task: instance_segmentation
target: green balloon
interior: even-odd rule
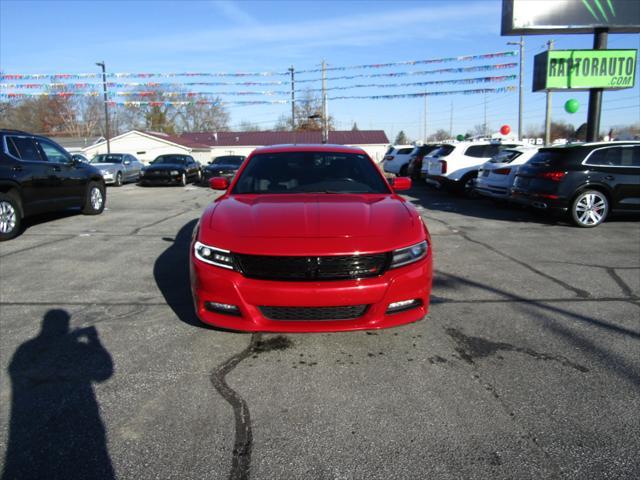
[[[465,135],[460,134],[458,135],[457,135],[456,139],[459,141],[463,141],[465,137],[463,136]]]
[[[564,107],[566,112],[572,114],[577,112],[579,108],[579,103],[578,101],[574,99],[570,99],[565,103]]]

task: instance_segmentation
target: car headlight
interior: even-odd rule
[[[233,270],[234,268],[233,256],[229,251],[206,245],[200,242],[196,241],[194,245],[194,253],[196,258],[206,263]]]
[[[172,170],[171,172],[170,170],[170,175],[178,175],[180,172],[176,170]]]
[[[101,170],[101,172],[103,175],[107,175],[111,173],[110,171],[106,170]]]
[[[417,244],[407,247],[399,249],[393,251],[393,256],[391,264],[389,268],[395,268],[415,262],[427,256],[429,247],[426,240]]]

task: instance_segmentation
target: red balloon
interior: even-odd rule
[[[511,129],[509,125],[503,125],[500,129],[500,133],[503,135],[507,135],[510,133]]]

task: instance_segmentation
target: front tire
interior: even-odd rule
[[[115,179],[114,184],[117,187],[119,187],[123,185],[123,177],[121,172],[118,172]]]
[[[21,229],[22,219],[20,200],[14,193],[0,193],[0,241],[4,241],[9,240],[17,236]]]
[[[470,172],[463,176],[463,177],[460,181],[459,189],[459,193],[463,195],[468,198],[474,198],[478,197],[478,193],[476,192],[474,188],[477,177],[477,172]]]
[[[90,182],[87,188],[87,192],[84,203],[82,213],[86,215],[96,215],[103,212],[105,205],[105,189],[103,185],[95,182]]]
[[[187,180],[186,173],[182,173],[181,177],[180,178],[180,185],[184,187],[187,183]]]
[[[570,211],[572,223],[577,226],[583,228],[592,228],[601,224],[606,218],[609,212],[609,200],[605,194],[596,190],[586,190],[578,195],[572,203]]]

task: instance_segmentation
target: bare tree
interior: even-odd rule
[[[210,101],[218,103],[216,104],[203,104],[196,103],[179,107],[177,114],[177,127],[182,131],[190,132],[205,131],[224,131],[228,130],[229,120],[229,114],[225,108],[220,104],[220,99],[216,98]]]
[[[446,140],[450,138],[449,132],[443,129],[439,129],[433,134],[428,137],[428,141],[433,141],[438,142]]]
[[[246,120],[244,120],[240,122],[239,126],[239,130],[245,132],[254,132],[261,131],[261,129],[259,125]]]

